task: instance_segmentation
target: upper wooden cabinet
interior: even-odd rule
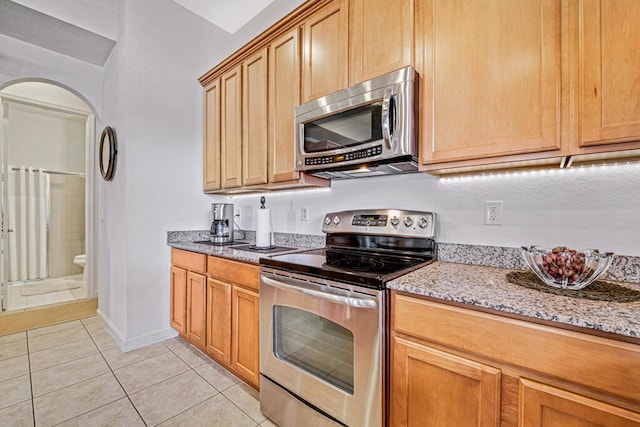
[[[220,127],[221,123],[220,110],[220,80],[216,79],[204,87],[205,97],[204,114],[205,118],[204,127],[203,171],[203,187],[205,192],[217,190],[221,189],[221,175],[220,171],[221,153],[221,140]]]
[[[414,64],[414,25],[417,0],[351,0],[349,6],[349,50],[350,58],[349,65],[350,85],[362,82],[395,70]]]
[[[479,0],[309,0],[199,79],[205,88],[205,131],[204,188],[206,192],[262,191],[281,188],[326,185],[330,183],[294,171],[294,112],[295,106],[411,64],[419,73],[419,153],[421,170],[436,174],[548,164],[558,166],[603,157],[630,156],[630,150],[640,151],[640,76],[640,25],[640,3],[636,0],[500,0],[488,2]],[[242,115],[261,118],[256,121]]]
[[[416,31],[418,71],[421,77],[420,161],[428,170],[436,163],[549,151],[560,154],[561,62],[561,3],[554,0],[501,1],[491,2],[460,0],[423,0]]]
[[[304,42],[303,57],[303,103],[348,87],[348,0],[335,0],[306,19],[303,25]]]
[[[241,187],[242,181],[242,66],[238,66],[222,75],[220,84],[221,92],[221,188],[227,188]]]
[[[629,141],[640,141],[640,49],[640,3],[636,0],[580,0],[577,4],[577,23],[578,33],[575,38],[577,64],[574,77],[577,82],[577,94],[579,114],[577,152],[592,152],[595,150],[580,150],[589,147],[600,146],[599,151],[626,148],[625,144],[618,143]],[[640,148],[639,144],[631,148]]]
[[[242,184],[247,185],[263,184],[267,183],[267,148],[268,128],[267,105],[268,86],[267,77],[267,49],[263,49],[247,59],[242,64],[242,80],[243,84],[242,101]]]
[[[295,28],[274,41],[269,47],[269,69],[268,146],[268,154],[269,182],[278,182],[299,179],[299,173],[294,170],[295,166],[294,117],[293,112],[296,106],[300,104],[300,86],[301,82],[299,29]]]

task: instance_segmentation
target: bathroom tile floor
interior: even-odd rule
[[[227,371],[180,338],[171,339],[126,353],[122,352],[94,315],[83,319],[12,334],[0,336],[0,426],[164,426],[274,426],[259,410],[259,394]]]
[[[40,281],[22,282],[10,284],[7,288],[7,311],[12,311],[23,310],[46,305],[74,301],[86,298],[86,283],[81,274],[76,275],[44,279]],[[36,284],[43,288],[44,292],[48,286],[52,289],[66,286],[72,289],[50,292],[45,292],[32,295],[24,295],[20,288],[26,284],[32,285]]]

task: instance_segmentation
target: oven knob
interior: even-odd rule
[[[413,225],[413,221],[412,218],[407,216],[404,220],[404,224],[407,228],[412,226]]]
[[[393,217],[390,221],[390,223],[393,227],[397,227],[400,222],[400,221],[397,217]]]
[[[333,219],[333,223],[336,225],[338,225],[341,221],[340,217],[339,216],[335,216]]]
[[[328,216],[327,216],[324,221],[325,225],[330,225],[332,221],[332,219]]]
[[[420,217],[418,220],[418,226],[421,228],[426,228],[429,224],[429,220],[425,217]]]

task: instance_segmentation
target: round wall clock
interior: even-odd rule
[[[113,178],[115,173],[117,157],[117,144],[115,132],[113,128],[109,126],[106,126],[103,131],[100,139],[99,154],[99,164],[101,175],[105,181],[111,181]]]

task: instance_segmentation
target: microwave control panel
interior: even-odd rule
[[[305,158],[305,165],[322,165],[333,164],[355,160],[372,157],[382,154],[382,144],[374,147],[359,150],[347,153],[327,156],[309,157]]]

